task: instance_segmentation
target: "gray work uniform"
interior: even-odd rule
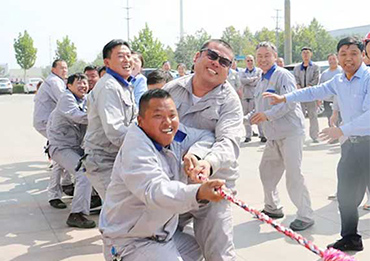
[[[173,141],[169,146],[163,147],[148,137],[146,133],[136,124],[132,124],[128,129],[124,143],[117,156],[112,173],[112,180],[108,188],[103,208],[100,215],[99,226],[102,235],[104,246],[104,255],[107,261],[112,259],[111,248],[115,248],[118,256],[124,260],[201,260],[201,250],[193,237],[178,230],[178,224],[179,214],[200,208],[195,196],[201,184],[185,185],[187,177],[183,171],[181,163],[181,159],[187,151],[201,158],[205,157],[214,141],[212,132],[190,128],[181,125]]]
[[[263,130],[267,140],[259,168],[264,191],[265,210],[276,214],[281,213],[282,208],[278,194],[277,186],[285,170],[286,176],[286,184],[289,196],[293,203],[297,208],[297,219],[307,222],[313,221],[313,212],[311,205],[310,196],[301,171],[301,167],[304,133],[304,117],[300,105],[296,103],[286,104],[271,105],[269,100],[262,97],[263,92],[272,92],[282,95],[296,90],[294,76],[285,69],[279,67],[275,64],[261,79],[256,88],[256,112],[264,112],[268,120],[262,123]]]
[[[36,94],[34,100],[35,103],[33,117],[33,125],[36,130],[47,139],[47,124],[49,117],[51,113],[55,108],[58,101],[60,97],[66,90],[66,86],[63,79],[56,75],[51,73],[42,84]],[[60,199],[62,195],[61,185],[68,185],[72,184],[71,175],[66,171],[57,163],[53,162],[52,174],[51,174],[48,186],[48,197],[49,201],[55,199]]]
[[[242,95],[241,102],[244,116],[247,115],[255,109],[255,102],[254,98],[255,88],[261,76],[262,72],[261,68],[254,67],[253,70],[249,71],[248,68],[239,72],[239,75],[242,86]],[[246,132],[246,138],[251,138],[252,134],[252,127],[249,121],[244,121],[244,125]],[[258,128],[260,137],[264,137],[262,128],[258,124]]]
[[[107,72],[97,83],[93,90],[89,93],[87,105],[88,109],[88,125],[83,145],[87,156],[84,162],[87,172],[88,177],[97,192],[103,200],[110,180],[111,174],[115,158],[122,144],[129,125],[134,119],[136,115],[136,109],[132,85],[128,84],[127,86],[119,81]]]
[[[59,100],[54,111],[51,114],[47,126],[47,133],[49,140],[49,149],[51,157],[60,165],[74,175],[75,179],[75,185],[74,196],[72,202],[71,213],[81,213],[89,215],[91,193],[92,189],[91,185],[82,168],[78,171],[75,170],[80,158],[83,154],[83,149],[81,148],[81,144],[86,131],[87,120],[86,107],[85,109],[86,98],[82,99],[76,98],[70,90],[66,90],[62,95]]]
[[[212,152],[204,158],[211,164],[213,171],[211,178],[218,178],[226,180],[226,186],[232,189],[235,189],[235,182],[239,175],[239,168],[237,160],[240,150],[239,146],[240,140],[245,134],[242,119],[243,115],[241,106],[238,95],[230,84],[226,82],[217,86],[200,99],[196,104],[193,104],[192,83],[193,75],[188,75],[170,82],[164,87],[171,95],[175,102],[181,122],[187,126],[196,128],[209,130],[213,132],[216,140],[212,147]],[[194,219],[194,230],[197,241],[200,245],[204,256],[206,260],[236,260],[233,242],[233,232],[231,206],[228,201],[221,201],[217,203],[212,202],[196,211],[192,211],[181,216],[181,223],[186,223],[192,216]]]
[[[303,63],[299,64],[294,67],[293,73],[295,77],[296,83],[302,87],[300,88],[305,88],[317,85],[319,83],[320,73],[320,67],[316,64],[310,61],[308,68],[304,69]],[[319,126],[317,114],[317,105],[316,101],[311,102],[302,102],[301,104],[304,115],[307,110],[308,117],[310,122],[309,132],[310,138],[317,141],[319,130]]]
[[[241,83],[240,79],[239,74],[237,71],[230,68],[229,70],[229,74],[228,75],[227,80],[231,85],[234,89],[235,91],[239,91],[241,87]]]

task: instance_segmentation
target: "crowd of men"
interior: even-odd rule
[[[233,233],[231,205],[217,191],[220,187],[236,194],[236,182],[239,176],[238,160],[241,142],[249,143],[255,135],[265,144],[259,170],[264,192],[264,214],[275,219],[285,217],[276,187],[285,171],[288,194],[297,211],[295,220],[289,225],[293,231],[303,231],[315,224],[310,195],[301,169],[303,142],[305,137],[304,118],[308,116],[310,123],[309,133],[313,143],[318,142],[319,135],[331,142],[342,141],[342,158],[338,165],[338,188],[337,195],[342,226],[341,239],[328,246],[345,251],[359,251],[363,249],[361,237],[357,232],[359,206],[369,185],[370,111],[370,71],[363,62],[363,57],[370,57],[370,34],[363,42],[353,37],[342,38],[337,47],[338,54],[328,54],[329,67],[320,77],[319,67],[311,60],[313,50],[309,47],[302,47],[302,62],[291,72],[283,68],[284,60],[278,57],[276,46],[269,42],[262,42],[257,45],[255,54],[246,55],[246,69],[237,68],[231,46],[223,40],[211,39],[204,43],[195,55],[191,74],[187,75],[186,65],[177,65],[178,77],[174,79],[170,72],[171,66],[168,61],[163,62],[161,70],[152,71],[147,78],[140,72],[145,62],[141,54],[132,50],[126,41],[114,39],[103,47],[104,68],[89,66],[81,73],[69,75],[66,61],[54,60],[50,74],[39,89],[35,97],[34,126],[48,141],[47,150],[54,163],[48,188],[49,204],[55,208],[67,208],[66,204],[61,200],[63,191],[73,195],[71,210],[66,222],[70,227],[93,228],[97,224],[88,218],[91,209],[103,204],[99,219],[99,227],[104,245],[103,252],[106,260],[220,260],[236,260]],[[323,101],[329,126],[320,133],[317,118],[318,101]],[[193,233],[184,233],[184,227],[193,227]],[[258,133],[254,133],[252,125],[257,125]]]

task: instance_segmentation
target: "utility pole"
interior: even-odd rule
[[[279,30],[280,32],[279,23],[279,19],[280,21],[281,17],[279,17],[279,12],[282,10],[278,9],[274,9],[276,10],[276,17],[273,17],[276,21],[275,35],[276,39],[276,47],[278,51],[279,49]]]
[[[129,7],[129,0],[127,0],[127,6],[123,8],[126,9],[127,15],[125,19],[127,20],[127,41],[130,41],[129,26],[129,21],[131,18],[129,16],[129,9],[131,9],[131,7]]]
[[[284,59],[286,64],[291,64],[292,62],[292,43],[291,24],[291,18],[290,14],[291,10],[290,9],[290,0],[285,0],[285,10],[284,14],[285,20],[285,25],[284,38],[285,42],[284,47]]]
[[[183,0],[180,0],[180,42],[183,39],[184,35],[183,20]]]

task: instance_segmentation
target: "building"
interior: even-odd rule
[[[362,38],[363,37],[369,32],[370,32],[370,24],[368,25],[360,26],[348,28],[339,29],[328,31],[328,32],[332,37],[337,38],[342,38],[348,36],[354,36],[352,35],[358,36]]]

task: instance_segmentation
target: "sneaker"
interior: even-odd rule
[[[258,137],[258,134],[257,133],[253,131],[252,136],[254,137]]]
[[[284,213],[282,211],[279,213],[271,213],[265,210],[263,210],[260,212],[268,216],[273,219],[279,219],[284,217]]]
[[[328,245],[327,248],[334,248],[343,251],[361,251],[364,249],[363,246],[362,241],[360,236],[356,236],[354,237],[345,237],[339,240],[334,243]]]
[[[264,137],[261,137],[260,140],[262,143],[266,143],[267,141],[268,140]]]
[[[244,142],[247,143],[251,141],[251,138],[247,137],[248,138],[245,138]]]
[[[289,227],[294,231],[301,231],[305,230],[313,225],[314,225],[315,222],[313,220],[308,222],[303,221],[301,220],[295,219],[290,225]]]
[[[96,225],[95,221],[91,220],[89,220],[81,213],[71,213],[68,218],[66,222],[68,226],[72,227],[85,228],[94,228]]]
[[[63,209],[67,208],[66,204],[61,200],[59,199],[52,199],[54,200],[50,200],[49,203],[52,207],[59,209]]]
[[[72,184],[68,185],[66,185],[62,186],[62,190],[65,194],[69,196],[73,196],[74,194],[74,185]]]
[[[97,195],[93,196],[91,196],[90,211],[99,211],[101,209],[102,203],[101,198]]]

